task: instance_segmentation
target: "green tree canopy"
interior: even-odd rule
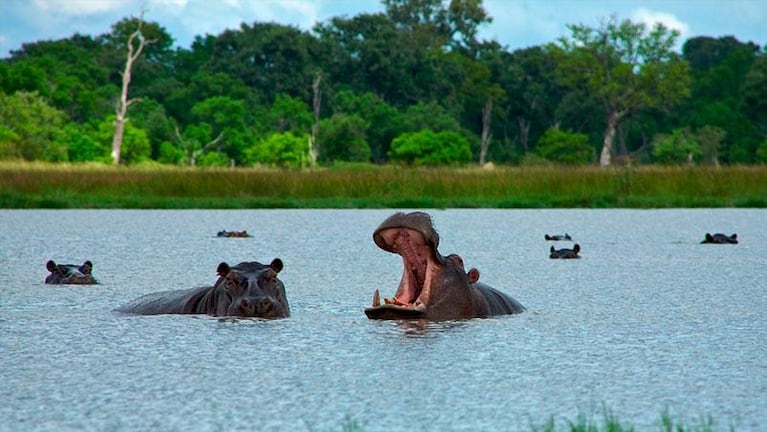
[[[388,156],[393,160],[415,165],[434,165],[467,163],[471,158],[471,152],[468,140],[456,132],[450,131],[444,131],[436,133],[428,129],[417,132],[406,133],[398,137],[393,142]]]
[[[0,127],[4,132],[0,134],[0,158],[7,159],[15,159],[53,161],[67,161],[67,149],[62,139],[63,135],[61,130],[66,122],[66,115],[48,104],[44,98],[35,92],[18,91],[10,96],[0,92]]]
[[[673,50],[679,35],[677,31],[671,31],[659,23],[649,30],[642,23],[634,23],[629,20],[618,21],[613,15],[598,28],[593,28],[583,25],[568,25],[572,35],[559,39],[558,72],[562,83],[572,88],[584,88],[602,102],[606,125],[600,160],[602,166],[609,165],[616,131],[622,119],[631,113],[645,109],[665,109],[677,104],[689,95],[689,84],[688,65]]]
[[[536,147],[536,153],[540,156],[550,161],[565,164],[583,164],[592,163],[594,156],[594,150],[589,143],[588,138],[585,134],[576,133],[560,130],[556,128],[551,128],[544,133],[540,138]]]

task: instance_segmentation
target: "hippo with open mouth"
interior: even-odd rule
[[[283,283],[277,276],[284,266],[280,258],[275,258],[268,266],[257,262],[243,262],[232,267],[222,262],[217,269],[218,279],[214,285],[184,290],[169,291],[149,294],[139,298],[127,305],[120,307],[117,311],[126,313],[146,315],[169,314],[206,314],[216,316],[227,316],[273,318],[285,318],[291,315]]]
[[[90,260],[86,260],[83,264],[79,266],[72,264],[56,264],[53,260],[49,260],[46,264],[47,269],[50,273],[45,279],[45,284],[73,284],[78,285],[99,284],[92,274],[93,265]]]
[[[403,213],[399,212],[386,219],[373,233],[374,242],[383,250],[401,255],[404,269],[400,284],[393,298],[385,298],[382,305],[378,289],[374,294],[372,307],[366,308],[365,312],[369,319],[422,319],[436,321],[470,318],[519,313],[525,310],[524,306],[509,296],[479,281],[479,270],[472,268],[467,274],[462,258],[455,254],[444,256],[438,252],[439,238],[429,214],[422,212]]]

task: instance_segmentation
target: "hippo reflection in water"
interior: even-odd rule
[[[276,257],[268,266],[257,262],[243,262],[231,267],[225,263],[218,264],[217,273],[219,277],[215,285],[184,290],[169,291],[149,294],[139,298],[127,305],[120,307],[117,311],[127,313],[147,315],[166,314],[207,314],[215,316],[229,316],[271,318],[284,318],[291,315],[283,283],[277,276],[283,268],[283,262]]]
[[[76,284],[80,285],[93,284],[99,284],[92,274],[93,265],[90,260],[85,261],[82,265],[78,266],[73,264],[56,264],[53,260],[49,260],[46,264],[46,268],[50,273],[45,280],[45,284]]]
[[[737,234],[733,234],[729,236],[719,233],[714,234],[706,233],[705,237],[703,241],[700,242],[703,244],[737,244],[738,242],[737,238]]]
[[[455,254],[443,256],[438,252],[439,238],[429,214],[421,212],[395,213],[384,221],[373,233],[374,242],[383,250],[401,255],[404,269],[398,289],[391,299],[385,298],[382,306],[378,289],[374,293],[372,306],[364,310],[369,319],[423,319],[437,321],[519,313],[526,310],[519,302],[505,294],[478,281],[479,271],[473,268],[467,273],[462,258]]]
[[[579,254],[580,248],[579,244],[576,243],[572,249],[564,248],[558,250],[551,246],[550,251],[550,259],[575,259],[580,258]]]

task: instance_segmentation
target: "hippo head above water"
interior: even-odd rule
[[[703,244],[738,244],[737,234],[733,234],[729,236],[721,233],[716,233],[712,235],[711,233],[706,233],[705,237],[703,241],[700,242]]]
[[[290,316],[290,310],[283,283],[277,276],[283,268],[283,261],[276,257],[268,266],[257,262],[243,262],[231,267],[223,261],[217,268],[218,279],[214,285],[184,290],[169,291],[149,294],[139,298],[133,302],[117,309],[120,312],[146,315],[169,314],[206,314],[216,316],[226,316],[272,318],[284,318]]]
[[[72,264],[56,264],[53,260],[49,260],[46,264],[46,268],[50,273],[45,280],[45,284],[74,284],[79,285],[98,284],[98,281],[93,277],[92,272],[93,266],[92,262],[88,260],[79,266]]]
[[[283,283],[277,276],[283,267],[283,263],[279,258],[275,258],[268,266],[255,262],[244,262],[230,268],[225,262],[218,265],[217,272],[220,277],[213,289],[225,292],[221,301],[212,301],[209,298],[206,313],[213,309],[216,315],[268,318],[283,318],[291,315]]]
[[[514,299],[478,281],[479,271],[475,269],[466,272],[462,258],[455,254],[444,256],[438,252],[439,236],[433,226],[431,216],[422,212],[396,213],[385,220],[374,232],[373,241],[383,250],[400,255],[403,260],[403,274],[397,291],[391,299],[385,298],[382,306],[378,290],[373,294],[373,306],[364,310],[370,319],[415,319],[440,320],[461,319],[522,312],[525,308]]]

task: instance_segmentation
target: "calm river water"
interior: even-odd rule
[[[746,209],[646,210],[562,210],[431,210],[441,237],[440,252],[462,254],[467,267],[478,267],[482,280],[520,300],[529,310],[517,316],[426,324],[370,321],[363,313],[377,287],[386,297],[393,294],[402,271],[400,258],[376,248],[371,233],[391,210],[116,211],[110,210],[0,210],[0,431],[98,431],[173,430],[336,431],[358,425],[367,431],[515,431],[543,425],[552,415],[557,423],[577,420],[579,413],[601,421],[604,406],[621,420],[644,430],[656,430],[663,411],[691,426],[711,415],[716,430],[767,431],[767,211]],[[286,265],[280,276],[285,283],[293,316],[277,321],[219,319],[199,316],[123,316],[112,309],[146,293],[212,284],[218,262],[268,261],[281,257]],[[69,264],[91,259],[101,286],[44,286],[47,259]],[[550,260],[544,235],[568,232],[582,247],[581,260]],[[706,232],[738,233],[739,245],[699,245]],[[249,230],[253,238],[215,238],[217,230]]]

